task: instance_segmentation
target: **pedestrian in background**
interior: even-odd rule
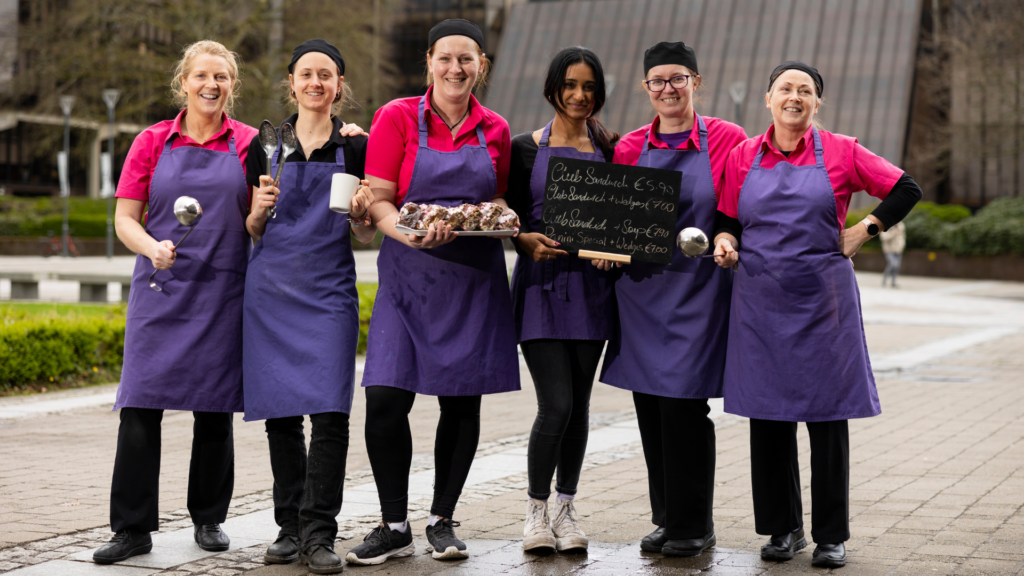
[[[535,385],[538,409],[528,442],[528,501],[523,550],[538,552],[587,550],[589,541],[579,525],[574,503],[589,434],[589,403],[595,375],[606,340],[610,337],[614,314],[611,274],[558,248],[558,243],[541,233],[546,179],[551,158],[570,158],[601,162],[611,161],[618,134],[608,132],[596,117],[606,100],[604,72],[597,56],[587,48],[574,47],[561,50],[550,63],[542,94],[555,110],[555,117],[542,129],[518,135],[512,141],[512,157],[507,198],[510,206],[521,216],[522,227],[514,242],[519,253],[512,277],[512,300],[519,343]],[[556,469],[557,512],[551,523],[547,505]]]
[[[906,229],[905,224],[901,221],[894,226],[886,230],[881,231],[880,236],[883,254],[886,261],[886,266],[883,272],[882,286],[886,286],[886,279],[891,277],[891,287],[897,288],[896,280],[901,266],[902,257],[906,244]]]
[[[337,115],[346,99],[345,62],[335,45],[315,38],[295,47],[288,69],[288,98],[299,110],[283,122],[293,126],[300,144],[283,165],[278,191],[266,167],[275,175],[284,158],[280,144],[269,159],[256,136],[250,145],[247,179],[254,192],[247,228],[256,241],[247,273],[243,317],[243,365],[246,421],[265,419],[274,485],[273,489],[275,520],[280,528],[278,537],[265,553],[265,562],[283,564],[302,560],[315,575],[342,572],[342,560],[334,551],[338,515],[342,505],[359,328],[359,305],[351,237],[365,244],[372,240],[377,229],[369,224],[368,209],[374,198],[365,181],[353,197],[348,216],[329,209],[333,175],[346,173],[363,179],[368,139],[356,125],[345,124]],[[302,416],[309,415],[311,430],[308,458]],[[268,209],[275,205],[277,216],[268,219]]]
[[[133,141],[118,184],[115,225],[119,239],[137,255],[127,310],[123,370],[114,408],[121,413],[111,492],[111,526],[116,535],[92,556],[96,563],[109,564],[152,550],[151,533],[159,528],[158,494],[161,450],[161,423],[164,409],[193,411],[194,421],[187,505],[194,527],[194,540],[205,551],[226,551],[230,541],[219,525],[225,521],[233,489],[234,465],[232,413],[243,410],[242,373],[242,316],[243,290],[251,241],[244,225],[250,200],[244,165],[256,130],[229,117],[239,87],[237,55],[215,41],[201,41],[186,47],[171,79],[175,102],[183,108],[176,118],[149,127]],[[174,202],[183,193],[198,199],[204,213],[179,254],[173,243],[186,231],[174,216]],[[154,269],[162,271],[154,278],[163,290],[150,289],[149,278]]]

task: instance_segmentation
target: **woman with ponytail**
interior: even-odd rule
[[[586,550],[589,539],[579,527],[573,503],[585,453],[589,426],[589,402],[598,362],[613,325],[612,284],[609,274],[558,248],[558,243],[540,233],[546,175],[551,157],[573,158],[599,162],[610,162],[618,135],[607,131],[596,117],[607,99],[603,69],[596,55],[585,47],[571,47],[558,52],[550,64],[542,95],[555,108],[555,116],[544,128],[513,138],[507,201],[522,216],[520,234],[514,240],[519,254],[512,278],[512,297],[518,340],[534,381],[538,400],[538,411],[528,443],[528,500],[523,549],[534,552]],[[552,521],[548,508],[552,477],[556,471],[557,510]]]

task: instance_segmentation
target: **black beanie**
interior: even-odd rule
[[[651,68],[662,65],[675,64],[684,66],[691,70],[694,74],[699,74],[695,52],[692,47],[688,46],[682,42],[659,42],[645,51],[644,58],[644,73],[645,77]]]
[[[775,68],[770,77],[768,90],[770,91],[773,84],[777,77],[787,70],[797,70],[802,71],[810,75],[817,89],[817,96],[820,98],[823,94],[823,80],[817,69],[803,62],[794,60],[784,62]]]
[[[437,24],[429,31],[428,40],[428,47],[432,46],[440,39],[447,36],[458,35],[469,37],[475,41],[482,51],[484,44],[483,35],[479,27],[470,21],[462,19],[448,19]]]
[[[337,66],[339,71],[339,76],[344,76],[345,70],[345,64],[340,52],[337,48],[325,40],[319,39],[312,39],[301,44],[294,49],[291,61],[288,67],[289,74],[294,73],[294,68],[298,60],[304,55],[311,52],[319,52],[324,54],[331,58]]]

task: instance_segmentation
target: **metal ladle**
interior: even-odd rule
[[[690,258],[713,257],[713,254],[705,254],[709,247],[709,240],[705,233],[700,229],[693,227],[687,227],[680,231],[676,240],[678,246],[682,254]]]
[[[202,217],[203,211],[198,201],[191,197],[185,196],[181,196],[174,202],[174,214],[176,218],[181,224],[190,227],[174,246],[177,248],[191,232]],[[155,282],[154,277],[158,270],[154,269],[149,278],[149,287],[159,292],[163,289]]]
[[[286,163],[288,157],[299,149],[299,143],[293,127],[290,123],[285,123],[281,128],[281,146],[282,150],[279,158],[279,162],[273,183],[274,187],[278,187],[282,173],[283,168]],[[272,206],[268,211],[268,215],[272,218],[276,218],[276,206]]]
[[[266,155],[267,163],[267,176],[273,176],[271,160],[274,152],[278,146],[278,136],[274,125],[268,120],[263,120],[259,128],[258,132],[260,144]],[[271,207],[268,211],[268,215],[272,218],[276,218],[276,207]]]

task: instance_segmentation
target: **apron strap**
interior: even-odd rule
[[[539,147],[547,147],[549,143],[550,134],[553,121],[549,121],[543,130],[540,140],[538,144]]]
[[[823,157],[823,149],[821,139],[818,131],[812,124],[812,133],[814,144],[816,165],[821,168],[825,168]]]
[[[344,154],[343,147],[339,145],[336,149],[336,156],[335,161],[336,165],[341,166],[343,169],[345,166],[345,159]]]
[[[428,148],[428,138],[427,125],[425,121],[425,110],[426,94],[421,99],[418,105],[418,116],[419,144],[419,148]]]
[[[696,118],[698,123],[699,133],[699,140],[700,150],[709,154],[710,152],[708,146],[708,133],[706,125],[702,118],[699,114],[696,114]]]
[[[232,155],[238,156],[237,150],[236,150],[234,134],[232,131],[232,135],[229,139],[229,150]]]

